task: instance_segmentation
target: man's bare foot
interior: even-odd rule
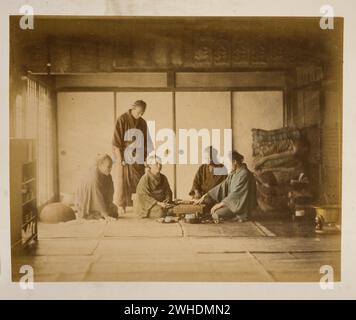
[[[220,222],[220,221],[219,217],[215,212],[211,214],[211,216],[213,220],[213,221],[215,224],[219,224]]]
[[[124,207],[119,206],[118,209],[118,213],[119,215],[122,214],[126,213],[126,208]]]
[[[242,218],[238,216],[237,216],[233,218],[232,221],[240,223],[243,223],[247,221],[247,219],[246,218]]]
[[[105,221],[110,222],[115,221],[117,220],[113,217],[109,216],[106,216],[104,217]]]

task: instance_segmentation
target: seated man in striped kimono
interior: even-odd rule
[[[214,187],[223,181],[224,181],[227,176],[227,170],[223,164],[217,162],[218,155],[218,151],[213,147],[209,145],[204,151],[205,158],[207,163],[201,165],[195,175],[190,193],[189,194],[195,199],[200,199],[202,195],[208,192]]]

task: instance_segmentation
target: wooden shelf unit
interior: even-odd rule
[[[37,180],[35,152],[35,141],[32,139],[10,139],[10,205],[11,227],[11,243],[12,249],[24,248],[31,244],[37,240],[37,190]]]

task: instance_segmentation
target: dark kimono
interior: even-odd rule
[[[228,212],[230,216],[237,216],[245,218],[249,217],[256,204],[255,180],[253,175],[244,163],[240,169],[232,171],[223,182],[218,185],[209,191],[208,194],[215,202],[222,202],[224,206],[223,210]]]
[[[191,191],[190,191],[189,195],[194,196],[195,192],[195,190],[198,190],[201,194],[202,195],[206,193],[214,187],[226,179],[227,175],[227,171],[225,167],[223,165],[217,166],[220,169],[225,169],[226,173],[225,175],[215,175],[214,172],[214,167],[208,164],[204,164],[199,167],[199,168],[194,178],[194,179]]]
[[[106,175],[100,172],[96,166],[91,168],[78,187],[76,196],[77,200],[78,217],[86,219],[98,219],[102,218],[102,211],[113,217],[117,218],[117,207],[113,203],[114,187],[111,175]]]
[[[166,212],[162,207],[157,204],[157,202],[165,202],[163,201],[172,202],[172,192],[170,188],[169,183],[165,175],[161,174],[157,177],[150,173],[148,170],[147,172],[140,180],[138,184],[136,194],[137,198],[137,202],[135,208],[138,214],[142,217],[151,217],[155,218],[164,216]]]
[[[112,143],[114,147],[118,148],[115,153],[115,157],[117,162],[117,172],[118,176],[115,200],[116,204],[122,207],[132,206],[132,194],[136,192],[136,188],[139,181],[145,172],[145,167],[143,163],[139,163],[127,164],[124,166],[120,165],[124,159],[125,149],[135,140],[125,141],[124,136],[128,129],[138,129],[142,132],[144,139],[143,153],[143,159],[146,161],[147,155],[150,151],[151,145],[150,139],[147,139],[147,123],[143,118],[135,119],[131,114],[131,110],[121,115],[117,120]]]

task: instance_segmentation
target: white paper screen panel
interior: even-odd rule
[[[60,193],[66,193],[73,194],[81,178],[94,163],[97,153],[105,153],[112,154],[111,142],[114,126],[114,94],[111,92],[62,92],[58,94],[58,131],[59,165],[59,173]]]
[[[179,129],[188,129],[192,128],[197,130],[205,128],[209,130],[211,137],[211,129],[220,129],[220,144],[223,148],[224,139],[223,138],[223,129],[231,129],[231,113],[230,92],[176,92],[176,123],[177,133]],[[199,167],[199,164],[177,164],[177,197],[180,198],[185,199],[189,198],[188,194],[191,188],[195,173]],[[201,140],[198,146],[199,154],[201,151],[202,145]],[[201,163],[202,159],[199,155],[199,162]],[[190,153],[188,150],[188,160],[190,157]]]

